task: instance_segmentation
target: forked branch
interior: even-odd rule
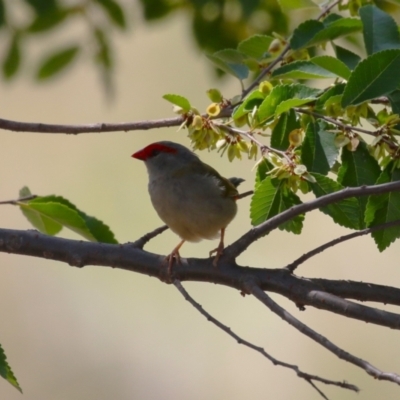
[[[394,373],[383,372],[366,361],[353,355],[337,346],[325,337],[312,329],[300,321],[280,306],[258,286],[253,282],[247,282],[246,287],[248,292],[253,295],[272,311],[303,334],[307,336],[334,354],[339,358],[349,362],[357,366],[362,369],[370,375],[379,380],[385,380],[400,384],[400,376]]]
[[[237,341],[237,342],[258,352],[265,357],[275,365],[290,369],[294,371],[298,377],[304,379],[309,383],[325,398],[327,397],[312,383],[315,381],[329,385],[332,385],[358,392],[360,390],[357,386],[341,381],[335,381],[327,379],[301,371],[297,365],[290,364],[281,361],[275,358],[268,353],[261,347],[255,345],[243,339],[231,330],[232,329],[222,323],[206,311],[204,309],[201,305],[192,298],[182,285],[180,281],[176,280],[173,283],[186,300],[209,321],[215,325]]]

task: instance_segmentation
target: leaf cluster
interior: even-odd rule
[[[206,115],[201,115],[183,96],[167,95],[163,97],[177,106],[179,112],[187,117],[184,124],[195,149],[214,149],[227,154],[230,161],[247,154],[249,158],[257,159],[257,175],[250,213],[252,224],[258,225],[288,209],[301,203],[301,194],[313,193],[314,197],[321,197],[345,188],[399,181],[400,153],[398,139],[400,123],[399,111],[400,107],[400,44],[399,29],[392,16],[374,5],[366,4],[354,11],[350,2],[347,6],[349,16],[332,13],[301,23],[288,39],[277,36],[255,35],[239,43],[236,49],[222,50],[209,55],[209,59],[225,72],[240,80],[242,87],[254,71],[259,76],[242,95],[227,100],[217,89],[208,90],[208,94],[213,103],[208,107]],[[352,198],[321,208],[336,223],[350,229],[361,230],[400,219],[400,198],[397,192],[378,196]],[[400,234],[399,228],[391,227],[371,233],[380,251],[385,250]],[[297,234],[301,233],[304,218],[301,214],[279,228]],[[349,42],[358,35],[363,37],[364,56],[354,53],[352,48],[343,46],[343,38]],[[316,88],[316,80],[322,82]]]

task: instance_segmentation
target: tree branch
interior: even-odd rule
[[[84,124],[80,125],[76,124],[51,124],[27,122],[21,122],[3,119],[0,118],[0,129],[9,130],[19,132],[45,133],[60,134],[73,134],[111,132],[120,131],[145,130],[166,127],[180,126],[185,121],[184,117],[180,116],[178,117],[168,118],[149,121],[141,121],[125,123],[102,123]]]
[[[301,371],[298,366],[283,362],[275,358],[269,354],[261,347],[255,345],[241,338],[228,327],[212,316],[208,312],[204,310],[202,306],[194,300],[184,288],[179,280],[175,280],[173,283],[186,300],[199,312],[207,319],[234,339],[239,343],[258,352],[265,357],[275,365],[281,366],[285,368],[288,368],[294,371],[298,377],[304,379],[309,383],[325,398],[327,397],[311,382],[314,380],[325,384],[338,386],[340,387],[358,392],[360,390],[357,386],[344,382],[330,380],[306,373]]]
[[[140,273],[155,277],[169,283],[174,279],[185,281],[210,282],[234,288],[242,292],[246,292],[245,282],[256,279],[262,289],[281,294],[302,308],[307,305],[326,310],[344,316],[400,330],[400,316],[396,314],[354,303],[339,297],[340,293],[338,288],[340,284],[336,281],[336,286],[331,284],[329,280],[314,279],[310,278],[305,279],[295,276],[285,269],[246,268],[237,266],[234,262],[221,258],[217,269],[212,266],[213,258],[203,259],[181,259],[181,264],[175,264],[171,276],[168,272],[164,262],[165,256],[150,253],[139,248],[134,244],[115,245],[65,239],[43,235],[36,231],[24,231],[0,229],[0,252],[26,255],[55,260],[67,263],[72,266],[83,267],[87,265],[110,266]],[[379,286],[379,296],[373,294],[370,283],[359,283],[352,285],[343,280],[346,290],[342,296],[349,295],[354,299],[371,300],[387,303],[392,302],[393,298],[400,298],[400,289],[387,288],[387,297],[383,289]]]
[[[37,198],[35,197],[39,197],[36,195],[31,195],[23,197],[13,200],[0,201],[0,205],[7,205],[5,204],[13,205],[17,205],[21,202],[27,201]]]
[[[393,182],[377,185],[354,187],[348,187],[344,189],[312,200],[293,207],[271,218],[258,226],[253,228],[243,235],[231,245],[225,249],[223,257],[234,259],[242,253],[254,242],[283,223],[288,221],[298,215],[303,214],[308,212],[351,197],[357,197],[371,195],[381,194],[400,190],[400,181]]]
[[[365,235],[380,230],[388,228],[394,226],[400,225],[400,220],[397,220],[382,224],[381,224],[368,228],[345,235],[332,240],[304,254],[300,257],[285,267],[288,270],[293,273],[298,266],[306,261],[312,257],[324,251],[329,248],[348,240]]]
[[[400,376],[394,373],[383,372],[366,361],[347,352],[337,346],[322,335],[316,332],[297,319],[276,303],[253,282],[248,282],[246,286],[248,291],[252,294],[272,311],[299,331],[330,351],[339,358],[349,362],[359,367],[375,378],[381,380],[385,380],[394,382],[400,385]]]

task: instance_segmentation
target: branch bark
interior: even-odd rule
[[[156,277],[165,282],[171,283],[171,279],[177,279],[181,281],[193,281],[210,282],[234,288],[247,294],[246,282],[256,280],[261,289],[281,294],[292,301],[301,308],[305,306],[311,306],[329,311],[344,316],[400,330],[400,315],[351,302],[344,298],[348,294],[352,299],[380,301],[384,304],[392,302],[400,297],[400,290],[395,288],[384,288],[366,283],[357,283],[351,284],[347,281],[343,281],[346,290],[340,291],[341,281],[336,281],[334,285],[330,280],[303,278],[292,274],[284,268],[276,269],[251,268],[238,266],[235,262],[222,257],[217,268],[213,267],[212,258],[204,259],[189,258],[174,266],[172,276],[169,275],[164,261],[165,256],[154,254],[141,249],[142,241],[120,245],[97,243],[66,239],[44,235],[36,231],[24,231],[0,229],[0,252],[32,256],[60,261],[79,268],[89,265],[106,266],[123,269]],[[378,294],[374,293],[373,286],[378,288]]]

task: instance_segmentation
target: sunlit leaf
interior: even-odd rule
[[[190,111],[191,107],[189,100],[182,96],[174,94],[165,94],[163,97],[164,99],[177,106],[181,108],[182,108],[182,110],[186,112]]]
[[[268,51],[269,46],[274,38],[270,36],[264,35],[254,35],[239,43],[238,47],[238,51],[250,57],[257,59],[262,59]]]
[[[88,240],[109,243],[117,243],[112,232],[110,231],[109,227],[99,220],[81,211],[74,205],[63,197],[57,196],[46,196],[44,197],[36,197],[35,199],[19,203],[20,209],[33,226],[41,232],[50,235],[54,235],[60,232],[63,227],[70,229]],[[20,191],[20,195],[26,195],[27,191]]]

